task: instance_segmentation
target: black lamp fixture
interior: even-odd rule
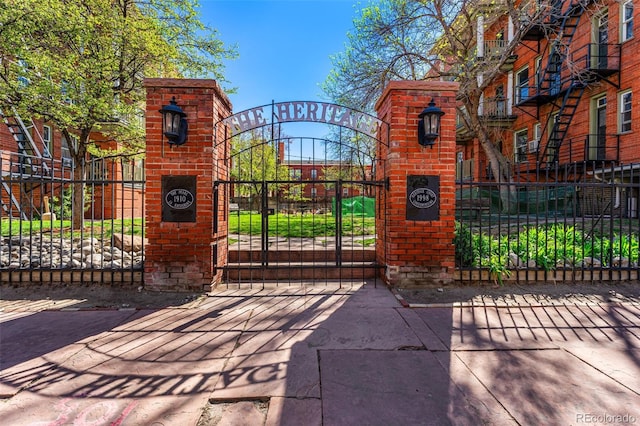
[[[178,106],[174,96],[170,102],[170,105],[165,105],[159,111],[163,117],[163,132],[169,141],[169,144],[180,145],[186,143],[188,126],[186,118],[185,118],[187,114]]]
[[[419,114],[418,139],[419,144],[423,146],[433,147],[435,140],[439,137],[441,117],[445,114],[440,108],[436,106],[433,97],[427,107]]]

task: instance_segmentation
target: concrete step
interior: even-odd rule
[[[268,250],[265,259],[261,250],[236,250],[230,248],[228,257],[230,263],[256,263],[265,260],[278,263],[283,262],[306,262],[335,263],[337,259],[336,250]],[[352,250],[344,249],[341,254],[341,258],[343,262],[375,262],[376,256],[375,250],[369,249]]]
[[[271,262],[267,265],[246,262],[242,263],[230,263],[223,268],[225,281],[230,282],[269,281],[326,280],[343,280],[376,278],[381,267],[373,262],[344,262],[339,266],[334,262]]]

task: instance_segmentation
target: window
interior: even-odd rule
[[[134,160],[124,159],[122,161],[122,179],[125,185],[130,186],[142,186],[144,182],[145,177],[144,172],[144,165],[143,160],[139,159]]]
[[[75,144],[76,142],[74,137],[71,142],[71,147],[65,136],[62,137],[61,152],[62,162],[65,167],[69,167],[73,166],[73,160],[71,154],[71,150],[72,146],[75,150]]]
[[[317,169],[311,169],[311,179],[317,179],[318,174],[317,173]]]
[[[290,179],[293,180],[300,180],[302,175],[302,170],[300,169],[290,169]]]
[[[504,117],[506,114],[506,104],[504,94],[504,86],[505,85],[501,84],[496,87],[495,97],[496,107],[495,115],[499,117]]]
[[[530,153],[534,153],[538,151],[541,138],[542,129],[541,124],[542,123],[535,123],[533,127],[533,138],[528,143],[528,152]]]
[[[317,188],[313,187],[311,187],[311,197],[315,199],[317,196]]]
[[[535,86],[539,89],[541,81],[540,80],[542,71],[543,73],[542,64],[542,58],[543,57],[539,56],[535,58],[534,63],[534,70]]]
[[[514,162],[518,163],[526,161],[526,157],[528,146],[527,148],[528,138],[528,133],[527,128],[519,131],[514,134]]]
[[[349,195],[349,189],[347,188],[343,188],[343,196],[348,197]]]
[[[540,141],[541,137],[541,129],[542,131],[541,123],[537,122],[539,123],[535,123],[533,127],[533,140]]]
[[[464,153],[461,151],[460,151],[456,153],[457,158],[457,162],[460,163],[464,161]]]
[[[42,154],[46,157],[51,158],[52,156],[53,149],[53,145],[51,127],[47,125],[43,125],[43,130],[42,137],[45,150],[46,151]]]
[[[627,41],[633,37],[633,0],[628,0],[622,4],[621,9],[621,41]]]
[[[516,88],[515,93],[515,104],[519,103],[525,100],[529,97],[529,84],[528,67],[527,67],[516,73],[516,85],[515,83]]]
[[[619,98],[619,131],[622,133],[631,131],[632,93],[631,91],[620,93]]]
[[[88,173],[89,171],[88,179],[94,181],[102,181],[107,179],[107,169],[104,158],[92,157],[88,165],[89,167]]]

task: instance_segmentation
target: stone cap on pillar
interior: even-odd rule
[[[453,91],[458,91],[459,87],[459,82],[454,82],[430,80],[410,81],[404,80],[402,81],[390,81],[385,88],[382,94],[376,103],[375,108],[377,111],[385,101],[390,92],[394,90],[403,90],[407,91],[414,90],[428,92]]]
[[[181,89],[198,88],[209,88],[214,90],[218,99],[224,103],[226,108],[230,111],[232,111],[232,106],[231,102],[216,80],[212,79],[192,79],[170,78],[145,78],[143,83],[145,88],[155,88],[159,87],[164,88],[177,88]]]

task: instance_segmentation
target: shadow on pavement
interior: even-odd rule
[[[403,308],[387,288],[355,283],[352,287],[309,286],[221,291],[186,308],[129,311],[115,310],[20,312],[0,312],[1,354],[0,393],[5,400],[0,406],[2,424],[110,424],[115,425],[196,424],[206,405],[211,414],[198,425],[214,425],[221,419],[232,425],[247,418],[260,419],[269,425],[380,425],[575,424],[594,414],[640,419],[640,325],[640,307],[635,304],[600,304],[540,306],[490,306]]]

